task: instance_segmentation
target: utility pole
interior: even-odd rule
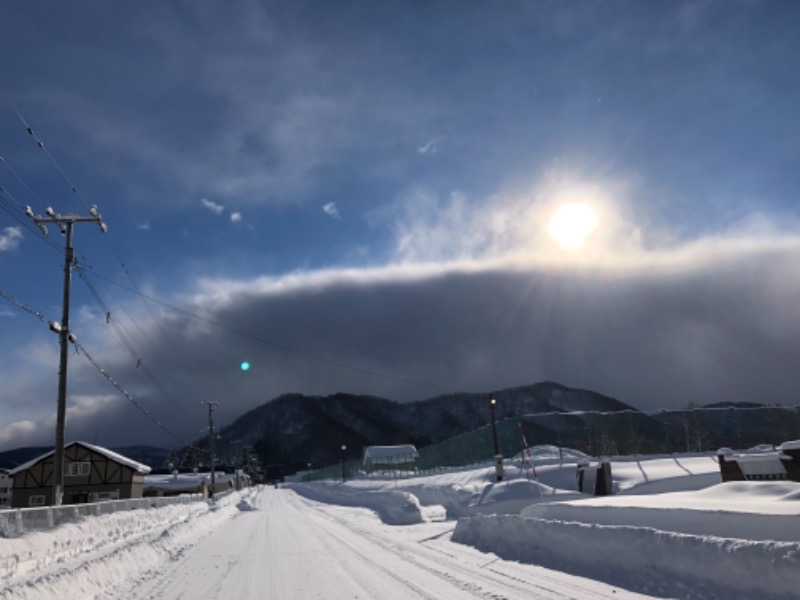
[[[214,439],[215,437],[213,419],[213,412],[218,403],[213,401],[208,403],[209,433],[210,460],[211,478],[211,483],[209,492],[211,500],[213,500],[215,491],[215,452]]]
[[[107,227],[94,204],[90,209],[90,216],[62,215],[56,214],[51,207],[46,208],[47,218],[34,214],[29,205],[24,212],[46,236],[47,229],[44,223],[56,223],[66,240],[62,313],[62,323],[50,322],[50,329],[60,335],[60,359],[54,457],[54,485],[52,505],[58,506],[62,503],[64,468],[64,451],[68,350],[68,342],[75,342],[75,336],[69,329],[70,289],[72,265],[74,261],[73,240],[73,224],[81,222],[96,222],[103,233],[107,232]]]
[[[345,455],[347,448],[346,444],[342,444],[341,447],[342,455],[341,459],[342,473],[342,481],[344,484],[346,476],[345,465]]]
[[[496,475],[496,481],[499,482],[503,480],[504,473],[503,468],[503,460],[499,450],[496,425],[496,418],[495,409],[497,400],[494,395],[490,395],[491,422],[494,452],[494,456]]]

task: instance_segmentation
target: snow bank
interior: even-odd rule
[[[409,525],[425,522],[445,520],[446,512],[442,506],[422,506],[416,496],[408,492],[392,490],[369,491],[340,484],[324,482],[309,484],[291,484],[291,489],[303,496],[318,501],[345,506],[354,506],[367,508],[376,512],[383,522],[392,525]]]
[[[0,549],[0,599],[86,598],[95,597],[119,584],[121,580],[146,576],[147,571],[180,554],[186,547],[194,544],[206,534],[237,514],[237,505],[242,497],[251,494],[251,490],[246,492],[234,492],[220,497],[215,505],[210,505],[203,501],[87,517],[49,531],[29,532],[18,538],[3,539]]]
[[[766,542],[677,533],[642,527],[601,525],[503,515],[481,515],[459,520],[451,540],[473,546],[480,550],[494,553],[503,559],[531,563],[601,581],[643,593],[683,598],[724,599],[740,599],[755,598],[775,600],[796,597],[800,586],[800,542]]]

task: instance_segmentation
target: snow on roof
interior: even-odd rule
[[[780,450],[795,450],[800,449],[800,440],[790,441],[784,442],[776,449]]]
[[[152,471],[150,467],[132,460],[119,454],[102,447],[84,442],[78,441],[66,445],[65,449],[77,444],[104,456],[110,460],[131,468],[139,473],[146,474]],[[16,467],[9,471],[9,475],[13,476],[20,472],[25,471],[37,463],[55,454],[52,450]]]
[[[202,483],[210,484],[211,480],[211,476],[209,472],[202,473],[163,474],[151,475],[146,475],[144,482],[144,489],[153,490],[192,491],[199,488]],[[215,471],[215,486],[222,487],[236,481],[238,475]],[[242,473],[238,476],[244,480],[248,477]]]
[[[145,474],[150,473],[151,469],[150,467],[107,449],[102,447],[82,442],[74,442],[74,444],[78,444],[83,446],[109,458],[109,459],[129,467],[140,473]]]
[[[372,460],[380,458],[409,457],[407,456],[417,457],[418,455],[415,445],[407,444],[406,445],[386,446],[370,446],[365,448],[364,453],[364,460],[368,458]]]

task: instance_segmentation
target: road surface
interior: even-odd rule
[[[287,489],[266,488],[251,500],[254,509],[239,514],[142,576],[119,586],[105,598],[154,599],[269,599],[280,600],[307,599],[509,599],[549,599],[642,598],[646,597],[594,581],[534,566],[510,562],[450,541],[455,522],[427,523],[402,527],[385,525],[369,510],[321,504],[304,498]]]

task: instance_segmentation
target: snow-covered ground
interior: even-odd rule
[[[612,462],[615,496],[596,498],[576,493],[576,453],[559,458],[550,448],[537,451],[535,473],[517,460],[507,465],[504,482],[496,483],[492,466],[415,477],[375,478],[344,482],[296,483],[232,493],[211,507],[203,503],[111,514],[0,542],[0,598],[473,598],[800,598],[800,483],[783,481],[720,483],[719,468],[713,456],[689,455],[619,459]]]

